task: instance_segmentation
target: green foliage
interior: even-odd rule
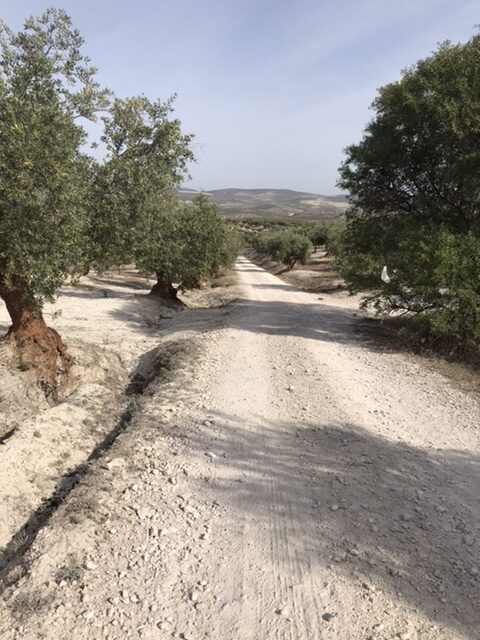
[[[313,225],[309,225],[307,232],[308,237],[312,243],[315,250],[317,250],[321,246],[325,245],[329,237],[329,226],[321,223],[317,223]]]
[[[456,235],[446,232],[441,232],[436,244],[437,248],[434,275],[439,284],[439,291],[443,297],[437,306],[438,312],[433,315],[431,324],[433,333],[454,339],[459,344],[478,351],[480,340],[480,238],[471,232],[464,235]]]
[[[190,203],[181,203],[175,198],[165,201],[163,209],[152,219],[150,228],[146,229],[146,235],[135,248],[135,259],[138,267],[145,273],[156,273],[161,281],[169,285],[176,283],[180,289],[188,289],[199,285],[201,281],[215,276],[222,269],[233,265],[241,245],[238,236],[232,231],[218,214],[216,206],[205,195],[201,194]]]
[[[133,257],[138,268],[144,273],[149,274],[153,273],[162,274],[162,278],[167,282],[172,283],[176,280],[181,272],[185,254],[185,227],[182,214],[182,206],[173,193],[167,193],[153,216],[147,221],[148,225],[142,226],[143,237],[133,248]]]
[[[382,216],[389,215],[396,216],[403,215],[421,224],[428,221],[444,225],[454,233],[468,231],[472,225],[479,226],[478,199],[480,187],[477,179],[480,169],[480,149],[478,142],[480,127],[480,78],[478,71],[480,60],[480,36],[476,36],[464,45],[442,44],[434,56],[418,62],[413,68],[404,72],[401,80],[384,86],[373,104],[377,116],[366,128],[366,133],[360,144],[347,147],[347,159],[341,168],[341,186],[349,191],[353,204],[366,215]]]
[[[405,311],[423,318],[422,323],[416,323],[429,338],[449,340],[464,348],[478,350],[480,294],[479,276],[480,270],[480,184],[478,177],[480,170],[480,78],[478,71],[480,60],[480,35],[461,45],[442,44],[436,53],[403,73],[402,80],[383,87],[373,105],[376,114],[361,142],[347,148],[347,158],[341,168],[340,186],[350,192],[353,208],[347,215],[347,224],[338,247],[338,259],[342,273],[353,291],[372,290],[366,301],[382,313]],[[388,265],[389,281],[382,282],[380,274],[384,265]]]
[[[263,231],[251,240],[255,249],[259,252],[268,255],[274,260],[283,263],[292,269],[298,260],[301,264],[306,264],[311,256],[312,248],[312,244],[306,235],[289,231],[279,231],[275,232]]]
[[[185,244],[185,263],[181,280],[183,288],[190,288],[196,285],[203,279],[210,278],[216,275],[229,259],[227,240],[227,228],[225,223],[218,213],[216,205],[208,199],[207,195],[201,194],[194,199],[191,206],[186,206],[183,213],[186,233]]]
[[[337,245],[340,241],[341,235],[345,225],[343,217],[329,223],[313,223],[285,220],[258,219],[247,218],[231,221],[239,229],[246,244],[254,247],[258,234],[264,232],[272,232],[291,233],[307,237],[311,242],[315,251],[321,246],[325,246],[330,254],[335,254],[337,251]]]
[[[58,334],[46,326],[41,313],[43,302],[55,295],[67,275],[76,276],[91,265],[101,270],[135,260],[142,269],[156,272],[171,287],[172,282],[179,282],[182,288],[194,286],[234,260],[239,247],[239,237],[231,232],[206,197],[202,196],[186,207],[179,203],[176,188],[186,175],[187,165],[194,158],[190,147],[193,136],[182,134],[180,122],[172,116],[173,98],[164,103],[141,96],[111,102],[109,93],[101,89],[95,79],[95,70],[81,51],[83,40],[64,11],[52,9],[40,17],[27,19],[23,31],[15,34],[0,22],[0,293],[12,318],[12,335],[20,352],[22,366],[35,362],[39,380],[50,388],[55,387],[58,374],[67,372],[70,361]],[[94,118],[98,111],[103,111],[105,159],[100,163],[82,153],[87,137],[81,121]]]
[[[92,179],[92,195],[90,223],[90,251],[89,260],[99,269],[128,262],[135,256],[142,253],[142,242],[149,243],[157,215],[172,206],[174,187],[179,184],[186,173],[188,162],[194,159],[190,147],[193,136],[182,134],[180,120],[170,118],[173,110],[173,98],[165,103],[149,101],[146,97],[141,96],[124,100],[116,99],[109,115],[103,118],[105,128],[102,140],[107,149],[108,155],[105,164],[95,167]],[[146,246],[145,251],[150,251],[152,247]],[[165,224],[163,217],[160,226]]]
[[[221,255],[221,261],[222,269],[230,269],[234,266],[238,256],[244,246],[245,242],[243,235],[237,230],[230,226],[226,226],[226,237],[224,246]]]
[[[337,219],[337,220],[327,227],[326,231],[325,248],[328,254],[336,257],[341,253],[343,245],[343,240],[346,227],[344,217]]]
[[[231,224],[236,226],[240,229],[249,231],[258,232],[265,230],[269,230],[273,231],[280,230],[287,230],[296,231],[300,233],[306,233],[308,228],[309,230],[312,225],[309,223],[289,219],[283,220],[284,219],[254,218],[244,217],[246,218],[238,218],[230,220]]]
[[[84,230],[85,216],[84,202],[87,191],[87,162],[79,150],[87,138],[78,118],[95,119],[95,112],[106,107],[107,93],[100,89],[95,79],[95,70],[81,51],[83,40],[63,11],[50,9],[42,17],[27,19],[23,31],[14,34],[4,23],[0,27],[0,285],[7,289],[20,288],[39,304],[54,295],[71,267],[80,259],[80,239]]]

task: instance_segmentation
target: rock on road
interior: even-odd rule
[[[165,444],[157,441],[135,453],[140,473],[137,486],[126,471],[118,476],[118,497],[105,502],[111,518],[100,530],[82,532],[81,548],[90,561],[83,589],[65,583],[60,613],[53,610],[43,619],[45,638],[169,638],[227,640],[394,640],[478,640],[480,633],[480,477],[478,401],[409,355],[383,351],[358,336],[351,308],[344,297],[325,299],[297,290],[243,258],[236,265],[244,296],[228,313],[222,326],[205,335],[208,345],[205,360],[193,381],[189,406],[173,419]],[[34,638],[33,618],[4,637]],[[68,545],[52,521],[50,535],[64,553]],[[34,574],[44,575],[47,568],[34,565]],[[155,416],[155,395],[149,411]]]

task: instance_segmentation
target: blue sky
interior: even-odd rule
[[[0,0],[0,15],[12,28],[19,29],[25,16],[40,13],[49,5],[66,9],[87,41],[85,50],[99,69],[99,80],[121,97],[143,93],[152,98],[165,98],[177,92],[176,111],[185,131],[197,134],[194,147],[198,162],[191,167],[192,182],[188,186],[205,189],[232,187],[259,188],[288,188],[329,194],[336,192],[337,171],[345,146],[360,139],[364,125],[372,115],[369,108],[378,87],[399,77],[400,70],[433,51],[437,43],[445,40],[464,41],[474,33],[474,25],[480,22],[480,0],[201,0],[84,0],[43,3],[37,0]]]

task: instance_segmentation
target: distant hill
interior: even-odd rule
[[[226,217],[232,218],[247,217],[281,219],[287,218],[308,221],[318,221],[336,218],[344,212],[348,206],[345,195],[328,196],[285,189],[242,189],[228,188],[219,190],[213,190],[205,192],[218,206],[221,213]],[[192,189],[183,188],[179,190],[181,198],[185,200],[191,200],[198,192]]]

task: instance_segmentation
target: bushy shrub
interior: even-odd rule
[[[199,285],[202,280],[216,276],[221,269],[234,262],[233,253],[236,247],[233,243],[227,225],[218,212],[217,206],[205,194],[200,194],[189,204],[185,204],[181,216],[183,226],[184,246],[184,263],[182,267],[181,288],[188,289]]]
[[[435,247],[434,262],[434,278],[438,284],[438,291],[440,296],[435,302],[436,311],[431,316],[432,335],[455,341],[460,347],[478,351],[480,343],[480,239],[472,233],[457,235],[446,232],[440,232],[434,242]]]

